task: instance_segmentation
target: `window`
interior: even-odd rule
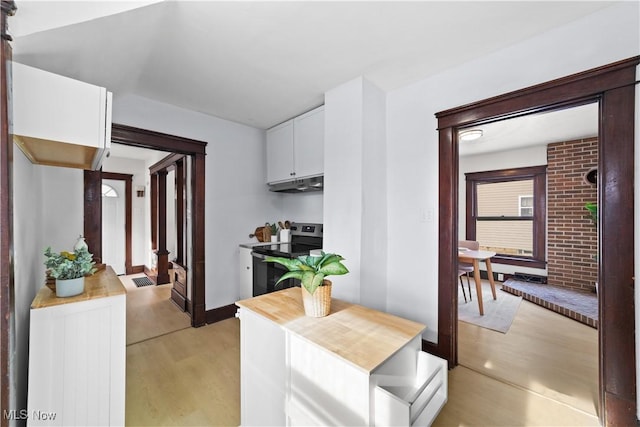
[[[497,255],[493,262],[541,268],[545,268],[546,238],[546,166],[472,173],[466,174],[466,209],[466,239],[480,242],[481,249],[495,251]]]
[[[518,196],[519,202],[518,204],[519,208],[519,216],[532,217],[533,215],[533,195],[526,195],[524,196]]]
[[[110,197],[117,198],[118,196],[116,190],[112,187],[106,184],[102,184],[102,197]]]

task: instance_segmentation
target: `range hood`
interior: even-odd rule
[[[300,179],[272,184],[269,184],[269,191],[275,192],[292,193],[298,193],[314,191],[323,191],[323,176],[322,176]]]
[[[12,112],[11,131],[15,143],[30,161],[35,164],[95,170],[100,169],[103,159],[108,155],[111,142],[111,102],[112,94],[104,88],[58,75],[22,64],[12,62]]]

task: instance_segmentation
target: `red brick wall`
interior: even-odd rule
[[[597,187],[584,182],[583,174],[597,165],[597,137],[581,140],[555,143],[548,145],[547,155],[548,163],[547,175],[548,182],[547,217],[548,237],[548,284],[588,290],[593,290],[597,275],[597,263],[594,258],[597,253],[597,229],[584,206],[586,202],[597,202]]]

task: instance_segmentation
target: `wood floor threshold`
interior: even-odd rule
[[[126,347],[142,343],[149,341],[169,335],[174,333],[182,331],[186,329],[190,329],[192,327],[190,326],[186,326],[186,327],[178,329],[164,333],[147,338],[134,342],[126,344]]]
[[[535,391],[518,384],[511,382],[495,376],[487,375],[486,373],[471,367],[465,365],[459,362],[458,366],[462,367],[485,377],[489,378],[506,385],[520,390],[545,399],[585,415],[594,419],[598,419],[598,416],[566,403]]]

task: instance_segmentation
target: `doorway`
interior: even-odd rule
[[[102,232],[103,236],[110,236],[110,239],[103,239],[103,246],[102,251],[103,257],[102,262],[112,267],[117,275],[123,275],[126,273],[125,260],[125,205],[124,194],[125,186],[123,181],[102,179]]]
[[[592,309],[597,323],[597,298],[593,288],[597,277],[597,263],[593,258],[597,245],[597,234],[583,203],[597,201],[595,187],[583,181],[584,171],[597,164],[598,103],[504,120],[489,124],[475,125],[469,129],[482,132],[482,136],[472,141],[459,140],[459,217],[458,224],[459,240],[477,240],[481,250],[497,253],[491,260],[497,292],[497,300],[493,300],[487,279],[482,282],[485,316],[479,316],[475,288],[472,303],[461,300],[459,306],[458,343],[459,365],[503,382],[552,398],[556,402],[597,418],[598,402],[598,336],[596,328],[568,319],[585,318],[573,310]],[[508,292],[514,289],[526,291],[524,301]],[[556,301],[563,306],[551,307],[549,302]],[[459,299],[464,297],[458,284]]]
[[[206,142],[194,140],[113,123],[112,128],[111,142],[119,144],[185,155],[190,161],[192,178],[189,187],[191,208],[190,212],[191,226],[189,230],[193,244],[191,251],[192,256],[190,314],[191,314],[191,326],[197,327],[206,324],[205,292],[205,262],[204,258],[205,236],[204,220],[205,216],[205,158]],[[102,173],[98,171],[85,171],[84,182],[85,193],[84,204],[84,216],[85,220],[84,231],[85,238],[90,247],[102,248],[102,220],[101,191]],[[94,257],[102,259],[101,250],[99,254],[94,253]],[[152,237],[155,232],[152,228]]]
[[[634,274],[634,197],[633,180],[628,178],[634,176],[634,137],[635,77],[640,56],[629,59],[546,83],[465,106],[437,113],[439,137],[439,244],[438,343],[429,349],[448,360],[451,368],[457,364],[457,286],[451,286],[457,281],[458,185],[458,129],[470,125],[595,102],[599,103],[598,191],[600,211],[598,222],[599,246],[598,252],[599,310],[599,414],[602,425],[635,425],[637,408],[636,400]]]

